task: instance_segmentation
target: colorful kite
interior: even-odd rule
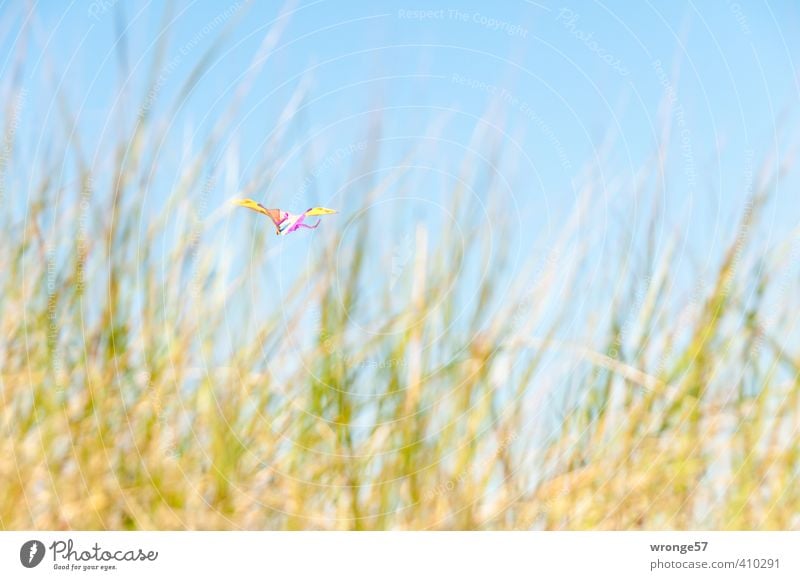
[[[316,224],[312,225],[305,224],[305,219],[309,217],[333,214],[338,211],[321,207],[310,208],[301,214],[294,214],[278,209],[269,209],[254,200],[248,199],[234,200],[235,205],[247,208],[267,216],[273,223],[276,229],[276,235],[286,235],[295,231],[301,228],[308,229],[315,229],[319,224],[321,220],[317,220]]]

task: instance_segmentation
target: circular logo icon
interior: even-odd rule
[[[27,568],[33,568],[40,564],[45,555],[45,547],[43,543],[37,540],[30,540],[23,544],[20,550],[20,560],[23,566]]]

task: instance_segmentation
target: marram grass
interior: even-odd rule
[[[755,248],[752,237],[773,184],[764,178],[716,260],[713,272],[691,297],[673,278],[675,251],[620,254],[606,288],[592,280],[591,293],[603,306],[601,319],[585,313],[582,325],[603,330],[583,340],[565,332],[586,282],[592,193],[588,190],[576,217],[549,246],[548,256],[527,253],[519,276],[501,289],[509,257],[492,253],[487,229],[458,211],[460,234],[450,226],[433,236],[424,225],[410,226],[406,284],[397,284],[375,240],[382,234],[356,211],[397,186],[400,169],[365,185],[350,208],[315,234],[311,260],[281,303],[257,300],[270,292],[272,229],[260,221],[222,245],[218,233],[229,216],[208,202],[216,175],[208,169],[236,114],[236,102],[207,141],[179,167],[158,152],[166,122],[150,103],[103,163],[91,163],[77,137],[54,141],[53,158],[68,160],[72,177],[61,181],[23,164],[12,139],[3,160],[4,173],[34,174],[28,188],[8,181],[2,216],[0,266],[0,528],[8,529],[796,529],[800,526],[800,399],[800,350],[797,343],[798,280],[782,275],[795,259],[790,240],[766,254]],[[179,173],[169,197],[155,207],[145,207],[150,176],[160,169]],[[379,118],[366,130],[370,144],[352,163],[358,172],[369,174],[380,128]],[[243,193],[256,195],[280,158],[269,158]],[[443,193],[452,208],[468,207],[463,189]],[[486,186],[465,158],[463,180]],[[477,279],[465,265],[476,260],[487,266]],[[380,330],[365,341],[355,321]],[[287,148],[277,130],[266,150]],[[72,129],[67,102],[58,122]],[[7,136],[16,112],[9,107],[4,121]],[[286,119],[302,99],[287,104]],[[242,257],[231,265],[232,248]]]

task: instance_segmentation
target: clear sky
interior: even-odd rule
[[[786,110],[794,117],[799,88],[794,58],[797,53],[798,7],[796,2],[585,2],[543,3],[512,0],[500,3],[473,2],[441,3],[300,1],[292,7],[286,31],[257,80],[247,106],[249,121],[239,132],[241,151],[256,150],[275,116],[304,76],[312,80],[306,124],[334,149],[352,144],[363,131],[365,111],[378,103],[385,108],[386,133],[391,136],[421,133],[445,107],[456,111],[446,136],[463,140],[493,96],[507,104],[509,134],[518,135],[549,196],[568,191],[574,174],[596,151],[611,130],[617,133],[616,161],[632,167],[652,153],[660,127],[658,112],[667,82],[674,85],[678,105],[683,109],[700,180],[706,172],[718,181],[726,162],[741,168],[745,149],[753,149],[759,157],[775,147],[776,131]],[[163,12],[161,2],[34,2],[38,29],[31,40],[26,74],[33,90],[46,73],[59,80],[88,131],[101,132],[120,82],[113,44],[125,28],[133,81],[143,90]],[[180,122],[189,122],[201,134],[230,96],[232,82],[245,72],[264,35],[279,13],[280,2],[196,2],[176,2],[158,102],[178,91],[178,84],[230,21],[240,17],[220,55],[184,105],[175,130],[184,134]],[[14,45],[24,5],[6,1],[2,7],[5,48]],[[50,95],[30,93],[44,105],[51,105]],[[2,71],[9,72],[11,50],[6,50]],[[706,181],[699,189],[720,186]]]
[[[499,172],[509,180],[493,200],[516,214],[517,253],[556,236],[575,203],[577,178],[587,163],[594,167],[604,220],[619,219],[645,224],[645,209],[629,208],[640,167],[657,151],[666,110],[672,137],[666,172],[669,190],[661,202],[671,223],[685,226],[687,239],[705,254],[718,254],[721,233],[740,213],[752,175],[765,160],[785,159],[796,140],[800,9],[795,1],[557,2],[510,0],[506,2],[302,1],[286,5],[287,16],[280,18],[281,2],[177,2],[171,12],[170,37],[152,104],[154,114],[167,111],[191,69],[221,35],[229,34],[204,75],[171,119],[168,145],[161,154],[181,162],[181,152],[207,135],[230,100],[235,82],[246,74],[268,30],[280,21],[287,27],[257,75],[236,127],[218,153],[221,160],[230,150],[239,153],[239,186],[253,173],[286,102],[301,83],[308,82],[306,103],[288,141],[297,149],[259,198],[269,205],[295,210],[318,204],[347,208],[348,190],[341,189],[365,133],[371,110],[378,107],[384,123],[381,168],[388,170],[442,118],[449,115],[436,143],[428,143],[430,166],[412,171],[405,185],[418,192],[418,199],[400,202],[390,190],[381,201],[383,209],[421,219],[432,214],[446,220],[446,209],[437,204],[444,185],[452,186],[475,125],[482,119],[501,125],[487,132],[483,146],[500,137],[508,149]],[[137,113],[116,101],[121,81],[128,82],[139,99],[144,95],[164,12],[162,2],[93,1],[35,2],[24,71],[27,101],[17,133],[28,140],[28,155],[55,124],[56,106],[50,86],[57,86],[78,113],[83,140],[95,164],[109,163],[116,122],[135,122]],[[8,85],[20,26],[29,8],[19,2],[2,3],[2,82]],[[792,176],[781,182],[767,222],[767,233],[797,226],[797,179]],[[170,190],[175,175],[160,175],[146,194],[155,204]],[[120,79],[116,44],[123,30],[130,78]],[[386,226],[390,245],[402,247],[405,222]],[[234,194],[221,184],[208,206],[217,207]]]

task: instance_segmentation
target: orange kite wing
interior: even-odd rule
[[[281,219],[282,210],[276,209],[270,209],[266,208],[260,203],[251,199],[240,199],[232,201],[234,204],[268,216],[273,223],[276,229],[276,233],[280,234],[280,225],[284,220]]]
[[[277,234],[281,232],[279,227],[282,221],[281,218],[281,210],[277,209],[268,209],[263,207],[265,215],[269,217],[275,226]]]

